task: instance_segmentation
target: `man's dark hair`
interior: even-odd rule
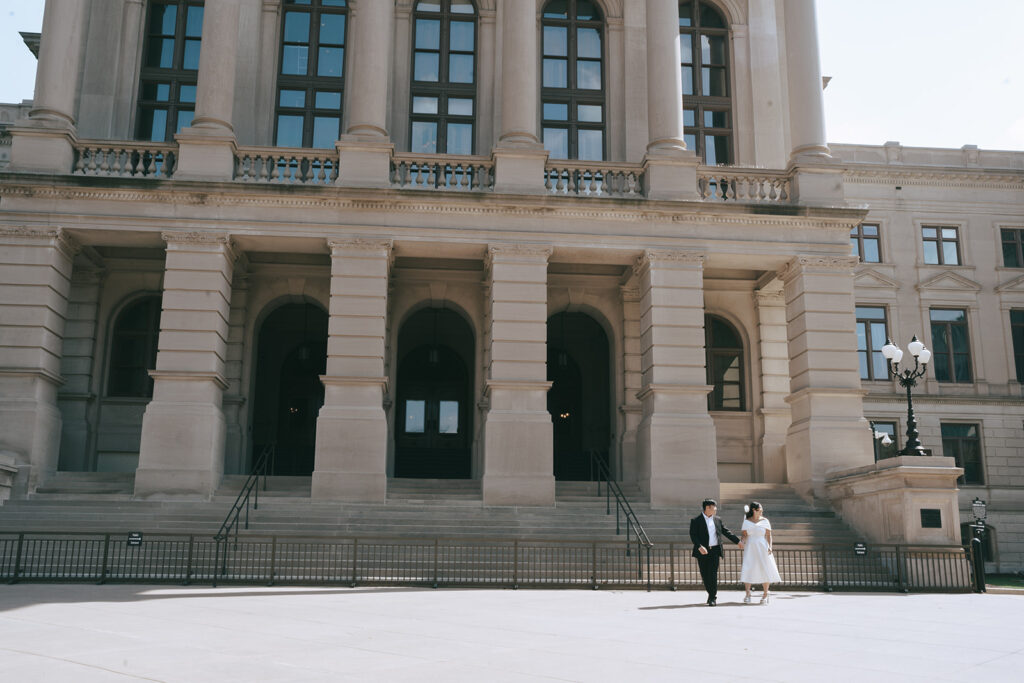
[[[704,499],[702,502],[702,511],[705,510],[709,506],[713,506],[717,507],[717,502],[713,499]]]

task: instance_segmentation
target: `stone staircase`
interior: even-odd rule
[[[484,507],[479,480],[390,480],[387,500],[381,504],[330,503],[310,500],[310,477],[271,477],[267,490],[260,493],[259,510],[251,510],[248,534],[294,536],[377,536],[569,539],[608,541],[625,538],[616,534],[614,499],[611,515],[606,514],[606,495],[598,496],[596,482],[557,482],[555,507]],[[0,531],[116,532],[139,531],[153,533],[213,535],[219,528],[245,478],[228,475],[210,501],[164,500],[132,500],[130,475],[61,473],[29,499],[9,501],[0,508]],[[773,484],[722,484],[719,513],[734,532],[738,532],[743,518],[742,505],[752,499],[761,502],[775,529],[777,544],[827,543],[850,544],[861,539],[829,509],[817,508],[798,498],[789,486]],[[653,543],[688,543],[688,520],[699,512],[699,500],[682,509],[652,509],[634,485],[622,488]]]

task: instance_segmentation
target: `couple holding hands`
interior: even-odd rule
[[[769,583],[782,581],[772,554],[771,524],[763,515],[763,508],[756,500],[744,506],[746,518],[741,528],[742,539],[733,534],[716,515],[717,503],[714,499],[705,499],[702,503],[702,512],[690,521],[690,537],[694,546],[692,554],[697,560],[703,582],[708,594],[707,606],[717,605],[717,591],[719,562],[722,555],[722,538],[727,538],[738,545],[744,551],[740,581],[745,584],[746,593],[743,602],[749,604],[751,600],[751,584],[761,584],[764,590],[759,603],[767,604],[770,598]]]

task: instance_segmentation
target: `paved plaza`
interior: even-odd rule
[[[406,681],[678,681],[704,679],[717,681],[1019,681],[1024,665],[1024,595],[930,595],[778,593],[769,606],[742,605],[740,593],[723,592],[718,608],[706,608],[699,592],[378,589],[253,587],[231,588],[105,585],[13,585],[0,587],[0,679],[14,683],[26,681]]]

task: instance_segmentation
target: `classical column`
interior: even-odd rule
[[[19,496],[32,491],[57,469],[62,420],[56,402],[58,389],[64,382],[60,372],[73,258],[79,247],[60,229],[0,226],[0,450],[13,453],[18,470],[13,493]]]
[[[500,4],[502,43],[501,57],[500,132],[497,145],[493,152],[495,163],[495,190],[499,192],[534,193],[544,192],[544,164],[547,157],[538,137],[539,58],[537,4],[531,0],[511,0]]]
[[[622,481],[634,481],[639,480],[637,442],[637,432],[642,416],[642,407],[637,395],[642,388],[641,300],[639,288],[634,278],[630,283],[620,288],[623,311],[623,368],[624,374],[622,403],[618,407],[623,416],[623,432],[620,438],[621,468],[619,474]]]
[[[489,405],[485,418],[483,492],[484,503],[490,505],[554,505],[555,483],[553,473],[553,426],[547,408],[547,393],[551,385],[547,378],[547,264],[553,249],[545,245],[489,245],[486,259],[488,294],[488,347],[485,391]]]
[[[652,506],[665,507],[698,504],[704,497],[717,497],[719,487],[715,425],[708,412],[707,396],[711,388],[706,379],[704,333],[703,254],[691,252],[666,250],[646,250],[638,259],[634,270],[641,284],[642,387],[637,397],[642,401],[642,419],[638,429],[638,448],[643,464],[641,486],[649,492]]]
[[[790,102],[790,118],[791,156],[809,155],[828,156],[829,152],[825,130],[823,88],[817,37],[816,16],[814,0],[786,0],[784,7],[788,87]]]
[[[72,169],[74,159],[75,117],[84,34],[87,26],[86,13],[89,3],[78,0],[48,0],[45,7],[33,103],[28,119],[10,128],[12,139],[10,171],[19,171],[67,173]]]
[[[61,434],[59,470],[86,471],[93,467],[89,459],[94,431],[96,389],[100,384],[94,381],[93,373],[98,322],[99,300],[106,271],[97,267],[76,267],[72,273],[60,371],[65,381],[58,394],[58,406],[62,415],[63,428]]]
[[[337,184],[351,186],[384,187],[389,186],[390,160],[393,148],[387,129],[388,94],[390,81],[395,15],[394,0],[376,0],[372,2],[360,2],[352,14],[350,34],[352,44],[348,58],[351,62],[350,77],[346,88],[347,126],[346,133],[337,144],[340,158]]]
[[[696,156],[685,149],[684,134],[678,21],[679,9],[677,0],[646,0],[648,144],[645,159],[645,181],[648,197],[654,199],[697,199]]]
[[[209,497],[219,484],[223,469],[226,428],[222,406],[223,392],[228,386],[225,376],[225,364],[232,282],[235,254],[227,235],[212,233],[163,233],[167,243],[160,329],[156,367],[150,374],[154,381],[153,396],[143,415],[139,464],[135,480],[135,496],[142,497],[158,494],[188,494]]]
[[[179,146],[175,178],[183,179],[231,180],[234,168],[235,136],[232,121],[235,95],[236,57],[239,47],[240,0],[207,0],[204,11],[195,114],[191,126],[183,130],[175,136]]]
[[[318,417],[312,490],[312,498],[362,502],[383,502],[386,496],[388,427],[383,404],[388,384],[384,369],[385,356],[388,284],[392,258],[392,244],[389,240],[357,239],[328,240],[332,261],[326,375],[321,378],[325,388],[325,401]]]
[[[753,164],[744,164],[767,168],[784,168],[788,160],[790,150],[786,148],[788,125],[783,97],[783,79],[787,72],[780,67],[778,14],[776,0],[750,0],[748,7],[748,24],[746,40],[748,47],[748,54],[742,64],[737,53],[736,73],[743,73],[745,64],[751,72],[749,89],[753,105],[751,143]],[[741,37],[734,33],[734,40],[738,50]],[[736,136],[738,148],[743,142],[741,136]]]
[[[853,274],[858,258],[851,256],[796,256],[778,273],[784,284],[789,358],[790,394],[786,399],[792,409],[792,422],[787,433],[786,450],[788,479],[798,493],[808,499],[825,497],[825,473],[834,468],[852,468],[873,463],[867,424],[863,417],[862,398],[865,392],[861,387],[856,349]]]
[[[758,324],[761,374],[761,406],[757,412],[761,422],[759,480],[772,483],[784,483],[786,479],[785,447],[787,430],[792,421],[790,408],[786,401],[789,391],[789,356],[788,352],[785,299],[781,282],[773,275],[770,280],[753,292]]]

